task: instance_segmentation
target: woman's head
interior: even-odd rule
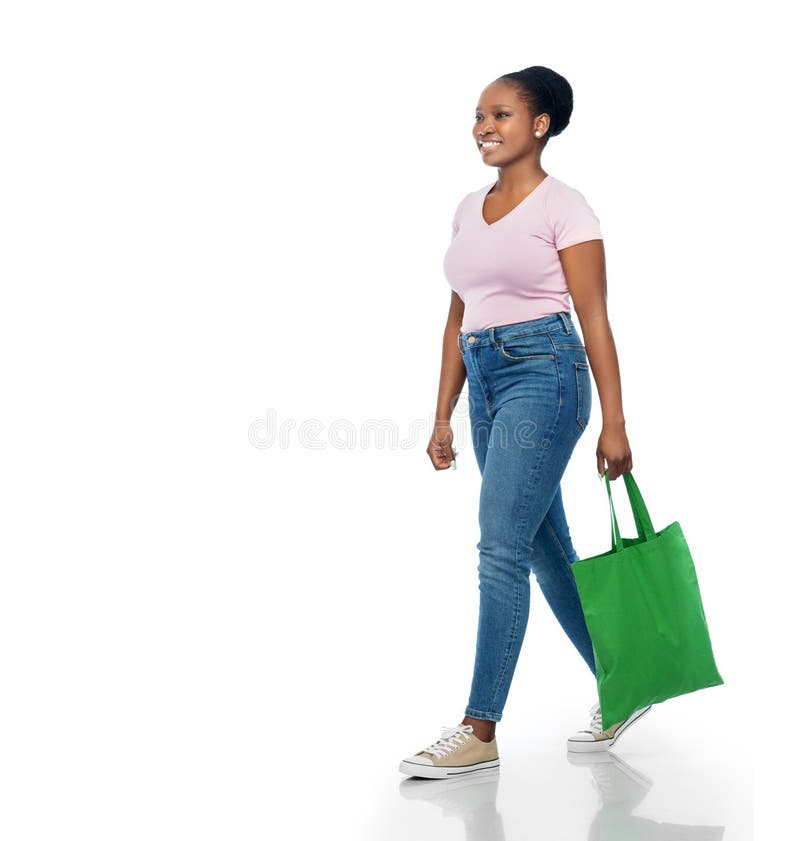
[[[534,66],[501,76],[484,89],[477,107],[473,133],[477,143],[483,137],[499,141],[498,145],[482,148],[482,154],[487,163],[498,165],[518,156],[545,147],[550,137],[560,134],[569,123],[573,107],[572,88],[565,78],[547,67]]]

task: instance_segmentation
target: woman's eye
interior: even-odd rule
[[[503,117],[510,117],[510,114],[509,114],[505,112],[500,112],[494,116]],[[476,115],[475,119],[476,121],[481,119],[480,115]]]

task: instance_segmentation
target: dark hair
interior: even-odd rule
[[[573,107],[573,93],[569,82],[562,76],[549,68],[542,66],[533,66],[503,75],[496,80],[513,86],[522,100],[526,103],[532,119],[546,112],[550,117],[550,127],[541,139],[542,147],[546,145],[550,137],[560,134],[569,123]]]

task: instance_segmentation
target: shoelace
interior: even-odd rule
[[[602,714],[599,703],[595,703],[590,709],[589,712],[592,716],[589,729],[580,732],[599,733],[603,732],[602,719]]]
[[[590,711],[592,713],[592,717],[590,725],[590,732],[601,733],[604,729],[602,723],[602,713],[598,705],[596,709],[595,709],[594,705]]]
[[[599,704],[595,704],[589,711],[592,715],[590,730],[585,732],[594,732],[598,733],[605,732],[602,723],[602,715]]]
[[[467,741],[465,734],[472,733],[473,729],[472,725],[458,725],[454,727],[442,726],[443,732],[441,737],[435,743],[424,749],[424,752],[430,753],[438,758],[442,758],[462,745]]]

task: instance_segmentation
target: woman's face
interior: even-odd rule
[[[494,82],[484,89],[476,109],[473,135],[483,160],[490,166],[502,166],[531,153],[539,144],[541,138],[534,137],[534,132],[539,130],[542,138],[549,127],[549,114],[538,115],[535,122],[531,119],[527,106],[518,96],[512,86],[502,82]],[[487,141],[486,145],[481,145],[481,141]]]

